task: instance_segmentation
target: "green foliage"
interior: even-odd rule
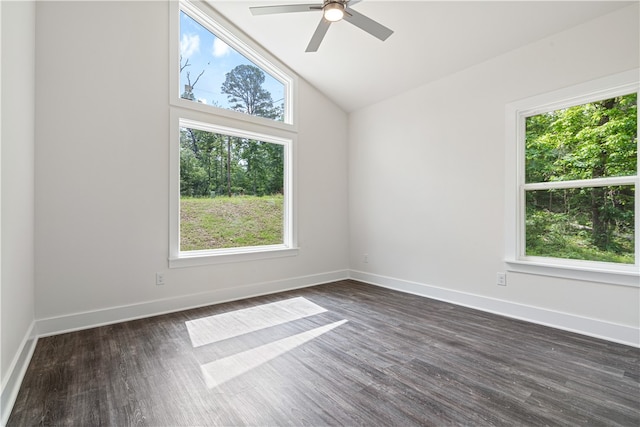
[[[243,196],[228,198],[195,198],[181,197],[180,250],[185,251],[267,245],[279,244],[283,243],[283,195],[265,197]]]
[[[608,176],[620,176],[635,175],[637,170],[637,94],[631,94],[625,96],[554,111],[526,118],[526,183],[586,179]]]
[[[607,250],[601,250],[593,244],[591,238],[592,232],[590,227],[581,223],[580,218],[563,213],[551,212],[544,209],[528,209],[526,220],[526,253],[530,256],[536,256],[583,260],[634,264],[633,239],[633,234],[627,235],[618,234],[614,236]]]
[[[238,65],[233,70],[226,74],[225,82],[222,85],[221,89],[222,93],[227,94],[228,100],[233,110],[240,111],[252,115],[269,118],[277,119],[280,112],[278,108],[273,105],[273,101],[270,93],[261,87],[265,80],[265,73],[259,68],[252,65]]]
[[[196,129],[182,128],[180,132],[180,189],[182,196],[207,197],[223,195],[265,195],[282,194],[284,190],[284,149],[282,145],[213,133]]]
[[[180,182],[180,192],[185,195],[192,196],[206,193],[208,187],[206,171],[202,167],[200,163],[190,150],[181,149],[180,154],[180,173],[181,177]]]
[[[541,114],[526,119],[525,179],[527,183],[591,179],[595,178],[637,175],[637,94],[623,96]],[[534,255],[616,262],[634,262],[634,208],[635,188],[631,186],[616,187],[587,187],[569,190],[527,191],[526,254]]]

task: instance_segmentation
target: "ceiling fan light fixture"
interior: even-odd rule
[[[338,21],[344,20],[350,24],[357,27],[378,39],[384,41],[394,32],[390,29],[351,8],[350,5],[357,3],[361,0],[322,0],[321,5],[319,0],[314,0],[318,3],[296,4],[287,4],[268,6],[257,6],[249,8],[253,15],[262,15],[297,12],[322,11],[322,17],[316,28],[306,49],[305,52],[317,52],[320,45],[332,23]]]
[[[334,22],[340,21],[344,16],[345,12],[344,4],[337,2],[333,2],[325,5],[323,9],[323,13],[324,17],[327,21]]]

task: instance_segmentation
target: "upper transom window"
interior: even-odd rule
[[[291,124],[291,78],[257,53],[205,13],[191,3],[186,1],[180,3],[179,32],[179,62],[175,65],[179,71],[179,83],[177,92],[173,95],[182,100],[188,100],[201,107],[206,106],[230,110],[253,116]]]

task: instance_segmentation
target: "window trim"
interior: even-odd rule
[[[297,104],[296,99],[298,80],[294,73],[264,50],[258,46],[214,10],[209,4],[196,0],[181,0],[174,2],[170,2],[170,70],[170,105],[203,112],[291,131],[297,131]],[[180,96],[179,70],[175,64],[179,64],[180,11],[184,11],[201,25],[211,31],[214,35],[251,61],[284,85],[284,118],[282,122],[262,117],[250,115],[233,110],[183,99]]]
[[[227,122],[222,118],[215,119],[209,116],[197,115],[188,110],[176,110],[171,111],[170,141],[170,193],[169,268],[175,268],[272,258],[277,258],[297,255],[299,251],[297,244],[296,213],[294,182],[295,134],[286,134],[259,128],[245,123]],[[190,251],[180,251],[180,127],[188,127],[211,132],[279,144],[284,146],[284,192],[285,196],[283,225],[284,235],[282,244]],[[235,127],[242,124],[242,128]]]
[[[611,177],[592,180],[582,180],[546,183],[525,183],[525,133],[524,124],[525,118],[546,112],[640,91],[639,76],[640,70],[635,69],[510,103],[506,107],[506,151],[505,236],[505,261],[509,271],[585,281],[600,282],[625,286],[640,287],[640,218],[639,175],[627,177]],[[635,185],[636,190],[635,205],[635,264],[624,264],[530,256],[525,256],[525,190],[574,187],[586,182],[591,186],[614,185]]]

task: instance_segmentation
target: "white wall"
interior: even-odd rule
[[[348,122],[345,114],[304,81],[300,81],[297,183],[300,255],[296,257],[204,267],[168,270],[168,147],[169,112],[168,3],[155,2],[0,2],[2,53],[1,76],[0,259],[0,363],[2,423],[6,418],[35,342],[34,317],[42,334],[332,280],[345,277],[350,267],[354,277],[433,296],[474,302],[499,301],[636,329],[640,321],[638,288],[510,274],[507,287],[495,286],[495,272],[504,270],[504,106],[508,102],[639,66],[637,5],[539,42],[352,114]],[[156,271],[165,272],[166,286],[155,286]]]
[[[169,143],[169,4],[165,2],[38,2],[37,25],[36,197],[36,314],[42,334],[126,318],[343,278],[348,275],[347,188],[347,115],[311,87],[300,82],[297,178],[299,255],[294,257],[191,268],[168,269]],[[155,272],[165,272],[166,286],[155,286]],[[331,119],[336,126],[326,128],[317,118]]]
[[[0,295],[1,307],[0,334],[1,338],[0,371],[2,390],[0,405],[2,409],[0,423],[4,422],[8,416],[9,403],[15,398],[23,370],[27,365],[34,342],[34,124],[35,4],[31,2],[2,2],[1,21],[2,60],[1,67],[1,170],[1,222]]]
[[[530,318],[525,312],[532,307],[539,308],[544,315],[536,321],[553,324],[551,317],[567,314],[591,324],[622,326],[637,341],[640,311],[639,289],[635,288],[509,273],[507,287],[496,286],[496,272],[504,271],[505,125],[505,105],[513,101],[637,67],[639,63],[638,4],[506,54],[435,82],[350,114],[349,150],[350,264],[356,278],[497,311],[506,306],[501,301],[512,303],[512,316]],[[362,262],[365,252],[369,258],[369,263]],[[590,331],[595,335],[605,335],[598,331]]]

